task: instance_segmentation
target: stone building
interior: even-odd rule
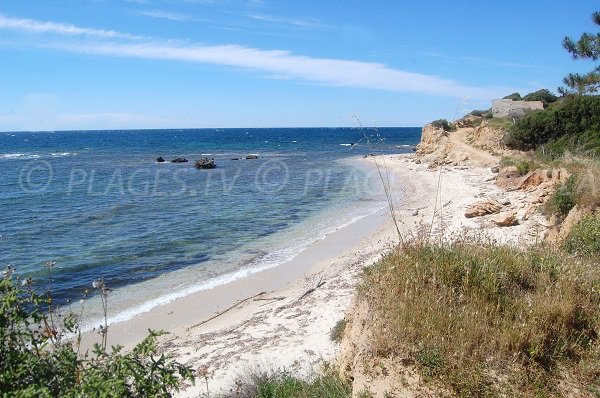
[[[506,117],[524,114],[526,112],[532,110],[539,110],[543,109],[543,101],[516,101],[509,99],[500,99],[498,100],[492,100],[492,111],[493,117]]]

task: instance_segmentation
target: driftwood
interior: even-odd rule
[[[269,305],[277,301],[280,301],[285,299],[288,297],[280,296],[282,297],[264,298],[255,299],[255,301],[269,301],[265,303],[259,305],[259,307],[263,307],[264,306]]]
[[[299,301],[306,297],[307,296],[312,293],[317,289],[325,284],[327,282],[324,282],[322,277],[321,277],[318,282],[316,286],[313,288],[311,288],[306,291],[299,297],[297,301]]]
[[[235,308],[247,301],[254,299],[258,297],[266,294],[267,293],[263,291],[255,295],[239,301],[222,311],[217,313],[211,317],[191,326],[186,329],[186,331],[190,331],[189,330],[197,327],[207,323]]]

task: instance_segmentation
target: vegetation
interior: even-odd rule
[[[521,95],[517,92],[513,93],[502,98],[505,99],[509,99],[514,101],[518,101],[522,100],[522,99]]]
[[[558,97],[546,89],[542,89],[535,92],[528,94],[521,99],[524,101],[542,101],[545,109],[548,105],[558,101]]]
[[[546,203],[545,208],[547,213],[563,217],[567,215],[572,208],[576,205],[576,199],[577,175],[571,175],[564,183],[559,186]]]
[[[595,34],[591,33],[583,33],[577,42],[568,37],[564,37],[563,44],[564,48],[571,54],[574,59],[580,59],[597,61],[600,57],[600,33]],[[591,72],[583,75],[576,73],[570,74],[562,80],[568,88],[560,88],[559,91],[564,94],[572,93],[585,94],[589,94],[596,93],[600,87],[600,66],[596,66]],[[600,12],[595,12],[592,16],[592,20],[596,25],[600,25]]]
[[[377,355],[388,358],[407,358],[415,364],[426,381],[464,397],[497,396],[557,396],[560,381],[566,379],[583,390],[600,391],[600,351],[597,346],[600,329],[600,269],[594,264],[542,247],[521,251],[514,248],[464,242],[448,246],[413,244],[386,256],[382,261],[367,270],[360,291],[361,296],[369,301],[372,312],[373,346]]]
[[[337,322],[335,326],[332,329],[330,333],[330,338],[333,342],[337,342],[338,343],[342,340],[343,334],[345,330],[347,322],[345,319],[341,319],[341,320]]]
[[[600,96],[569,96],[559,103],[544,110],[532,112],[521,119],[512,127],[507,135],[505,142],[510,148],[527,151],[539,148],[546,157],[559,157],[567,150],[581,152],[588,155],[600,155]]]
[[[517,159],[510,157],[502,157],[499,165],[503,167],[512,166],[516,167],[517,171],[520,175],[524,175],[528,173],[533,170],[537,169],[539,166],[538,164],[530,160],[524,159]]]
[[[260,372],[251,373],[242,380],[238,380],[235,388],[232,388],[230,393],[221,395],[222,398],[293,398],[347,398],[351,397],[351,386],[330,371],[326,370],[324,374],[309,381],[299,379],[286,370],[282,371]]]
[[[600,256],[600,217],[596,216],[589,216],[584,218],[574,225],[564,243],[564,247],[568,252],[585,256]]]
[[[431,123],[434,127],[438,128],[442,128],[445,131],[449,132],[456,131],[456,127],[445,119],[439,119],[437,120],[436,120]]]
[[[107,325],[102,326],[103,343],[94,345],[92,353],[80,353],[81,336],[77,317],[74,313],[60,314],[53,304],[51,290],[40,294],[36,291],[33,280],[14,277],[12,268],[6,268],[0,283],[0,390],[5,397],[170,397],[173,391],[177,391],[182,380],[194,381],[191,369],[158,352],[157,338],[162,333],[150,331],[150,335],[129,352],[123,352],[123,347],[115,346],[108,350],[106,344]],[[107,291],[102,281],[94,283],[104,298]],[[50,270],[55,263],[49,261],[46,265]],[[76,336],[69,340],[68,335]]]

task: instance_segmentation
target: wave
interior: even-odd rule
[[[367,209],[342,223],[335,225],[330,224],[328,228],[321,229],[320,233],[303,240],[293,245],[269,252],[261,252],[244,263],[238,270],[205,280],[199,283],[146,301],[120,312],[114,316],[108,318],[108,325],[112,324],[127,321],[141,314],[149,312],[157,307],[168,304],[178,299],[203,291],[210,290],[253,275],[260,272],[275,268],[294,259],[298,255],[314,243],[325,239],[334,232],[348,226],[385,208],[385,203]],[[81,331],[90,331],[95,325],[99,324],[99,318],[85,323]]]
[[[52,158],[59,157],[76,156],[78,153],[64,152],[59,153],[51,153],[47,154],[41,153],[14,153],[0,154],[0,159],[24,159],[22,160],[35,159],[46,158],[50,157]]]

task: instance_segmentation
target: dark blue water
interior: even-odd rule
[[[322,213],[358,203],[368,195],[363,173],[355,167],[351,159],[368,154],[409,152],[420,139],[420,128],[373,128],[306,129],[224,129],[37,132],[0,133],[0,265],[13,265],[20,274],[43,280],[47,272],[42,264],[50,259],[57,262],[52,274],[54,295],[59,300],[79,298],[92,281],[101,277],[113,288],[128,286],[182,270],[202,270],[200,278],[212,278],[254,263],[282,261],[272,253],[283,250],[309,238]],[[204,157],[214,158],[218,167],[210,171],[193,168],[194,161]],[[188,163],[156,163],[158,155],[168,160],[181,156],[190,159]],[[257,160],[244,160],[248,154],[258,154]],[[312,227],[300,228],[311,219]]]

